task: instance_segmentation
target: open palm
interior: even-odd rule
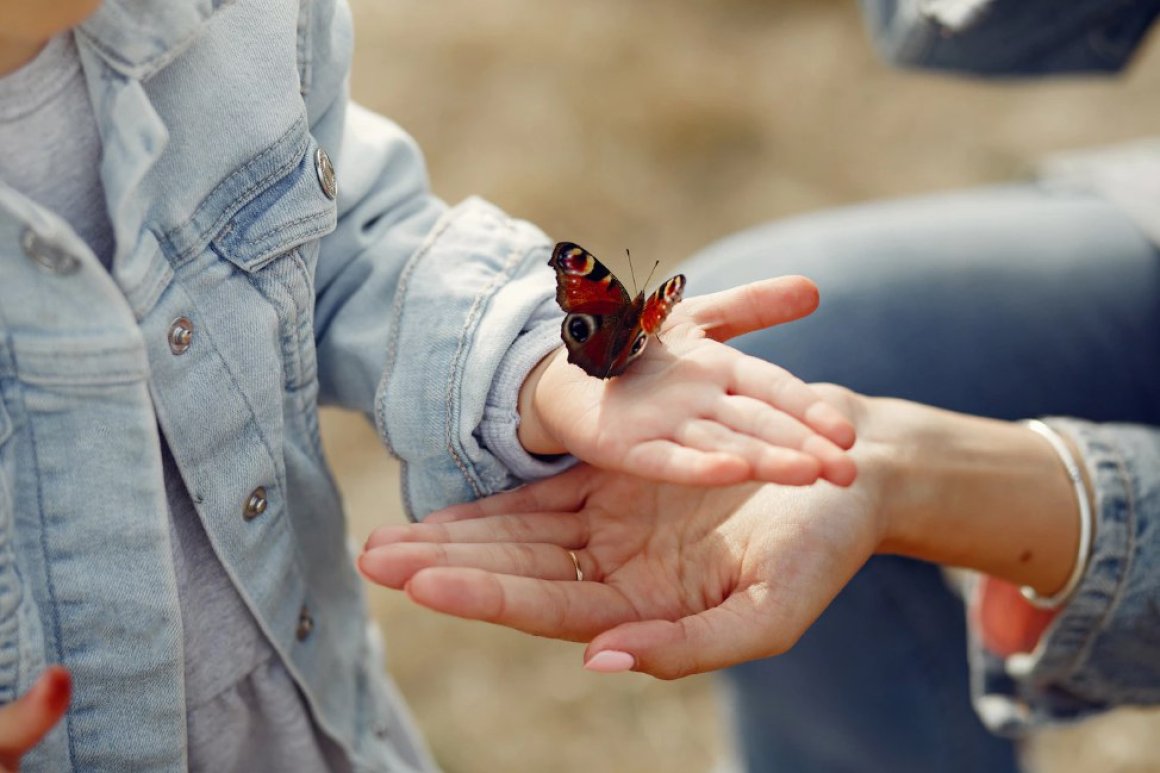
[[[753,484],[713,489],[648,482],[631,476],[582,467],[550,480],[436,514],[424,524],[381,528],[372,535],[358,566],[371,581],[406,591],[412,600],[443,613],[496,623],[541,636],[587,642],[586,662],[605,650],[629,654],[632,669],[672,679],[787,650],[877,547],[879,539],[872,498],[861,484],[845,490],[824,484],[806,488]],[[585,579],[578,583],[573,552]]]

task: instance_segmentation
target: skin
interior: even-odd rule
[[[101,0],[55,0],[48,2],[41,0],[0,0],[0,19],[4,20],[0,35],[0,77],[18,69],[32,59],[54,35],[78,25],[99,7]]]
[[[713,296],[687,301],[673,314],[664,345],[652,345],[628,374],[609,383],[591,378],[567,363],[562,347],[536,366],[518,395],[521,418],[519,437],[529,451],[542,454],[574,453],[581,458],[655,479],[716,485],[752,479],[802,485],[821,478],[846,486],[855,478],[855,467],[844,450],[854,442],[853,428],[847,418],[819,398],[809,387],[779,368],[739,354],[721,343],[742,333],[805,316],[817,306],[817,290],[807,279],[793,277],[757,284]],[[101,0],[0,0],[0,78],[29,63],[52,37],[81,23],[99,7]],[[20,758],[64,715],[69,693],[68,673],[59,667],[51,667],[25,696],[0,709],[0,768],[17,769]]]
[[[805,317],[818,306],[818,288],[806,278],[789,276],[757,282],[714,294],[687,299],[675,307],[666,323],[662,344],[652,343],[624,375],[607,381],[588,376],[578,367],[568,364],[563,346],[544,359],[527,378],[519,396],[521,444],[534,454],[570,453],[606,469],[624,471],[659,481],[715,486],[753,480],[803,486],[820,478],[844,487],[855,479],[855,466],[845,451],[854,443],[854,429],[848,418],[807,385],[778,366],[743,354],[723,343],[738,335]]]
[[[822,483],[808,487],[750,484],[721,488],[659,484],[625,474],[584,467],[516,491],[436,513],[424,524],[380,528],[371,536],[358,564],[368,580],[404,591],[415,602],[444,613],[496,623],[533,634],[588,643],[584,662],[596,671],[635,670],[668,679],[787,652],[871,554],[892,553],[973,569],[1004,581],[988,610],[1001,624],[1016,602],[1010,591],[1025,583],[1046,596],[1062,587],[1073,566],[1078,542],[1078,502],[1062,464],[1047,441],[1021,425],[956,414],[900,400],[862,397],[839,387],[815,387],[854,420],[859,440],[852,454],[860,470],[857,482],[845,489]],[[1002,633],[1006,646],[1023,646],[1036,638],[1049,618],[1041,615]],[[575,552],[586,581],[577,583],[569,550]]]

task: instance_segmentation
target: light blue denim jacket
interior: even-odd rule
[[[25,762],[44,770],[175,770],[184,768],[182,639],[158,436],[160,426],[222,564],[299,685],[318,722],[367,769],[403,769],[391,747],[405,732],[392,713],[378,653],[368,637],[360,587],[347,547],[338,494],[321,455],[316,406],[329,402],[366,412],[405,464],[406,504],[417,515],[555,470],[523,453],[515,439],[515,392],[530,366],[558,343],[559,320],[545,234],[476,199],[450,208],[429,193],[423,163],[412,141],[397,126],[347,103],[352,21],[342,0],[108,0],[75,34],[103,145],[101,173],[118,247],[110,272],[62,220],[0,184],[0,702],[11,701],[50,662],[64,663],[74,675],[75,695],[66,719]],[[338,198],[332,201],[323,150],[337,167]]]
[[[1051,425],[1075,440],[1096,491],[1095,538],[1085,576],[1032,655],[1003,659],[985,650],[973,630],[971,656],[975,703],[983,720],[997,732],[1017,734],[1036,724],[1078,718],[1121,704],[1160,704],[1160,429],[1146,426],[1096,424],[1056,418]],[[879,51],[898,64],[998,76],[1019,76],[1081,72],[1115,72],[1125,66],[1160,11],[1160,0],[1132,0],[1120,3],[1091,0],[862,0]],[[1051,182],[1086,189],[1119,204],[1154,241],[1160,239],[1160,213],[1155,198],[1160,152],[1154,142],[1068,161]]]

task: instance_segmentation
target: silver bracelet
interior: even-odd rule
[[[1035,419],[1023,421],[1024,425],[1044,438],[1051,444],[1063,464],[1075,490],[1079,508],[1080,528],[1078,549],[1074,567],[1065,585],[1056,593],[1049,597],[1042,596],[1031,586],[1021,586],[1021,593],[1030,604],[1041,609],[1055,609],[1062,605],[1070,596],[1079,584],[1087,568],[1091,546],[1092,534],[1092,512],[1088,490],[1079,466],[1068,447],[1054,430],[1042,421]]]

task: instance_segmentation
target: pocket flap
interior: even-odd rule
[[[335,202],[326,195],[315,162],[318,145],[311,139],[299,161],[287,174],[271,183],[237,212],[214,242],[215,249],[225,258],[247,273],[257,271],[277,256],[332,231],[336,225],[337,213]]]

